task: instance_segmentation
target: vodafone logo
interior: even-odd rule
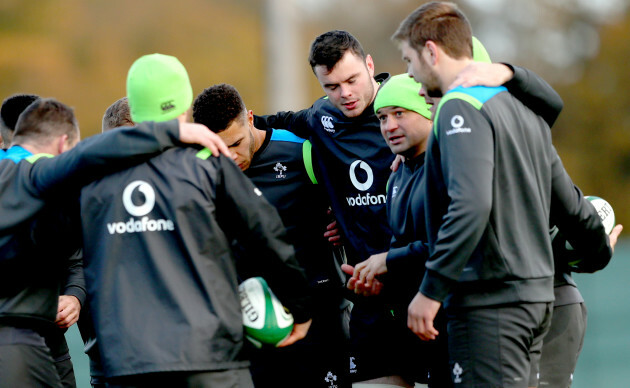
[[[173,221],[168,219],[150,219],[147,215],[154,209],[156,196],[153,187],[145,181],[138,180],[132,182],[125,187],[122,197],[123,206],[131,216],[128,220],[116,222],[107,223],[107,229],[110,235],[118,234],[151,232],[172,231],[176,229]],[[140,204],[133,203],[132,196],[136,190],[144,195],[144,202]],[[138,219],[132,217],[140,217]]]
[[[351,164],[350,169],[350,178],[352,183],[357,189],[361,191],[365,191],[369,189],[372,185],[373,181],[373,174],[372,170],[369,165],[365,162],[361,160],[356,160]],[[357,166],[365,171],[367,175],[366,181],[362,183],[358,181],[356,174],[356,170]]]
[[[471,132],[471,128],[467,127],[463,127],[464,123],[464,118],[460,115],[455,115],[451,118],[450,122],[452,129],[446,131],[446,135],[449,136],[455,134],[465,133],[469,133]]]
[[[355,160],[350,166],[349,175],[351,181],[355,188],[361,191],[366,191],[372,187],[374,179],[374,175],[370,166],[365,162],[361,160]],[[362,206],[377,205],[386,203],[386,196],[383,194],[374,195],[370,193],[362,194],[358,193],[356,196],[350,197],[346,197],[349,206]],[[363,170],[365,174],[364,182],[361,182],[357,176],[357,168]]]
[[[131,183],[124,189],[122,198],[124,207],[131,216],[141,217],[149,213],[153,208],[155,204],[155,193],[152,187],[145,181],[138,180]],[[139,192],[143,193],[145,197],[145,201],[143,205],[138,206],[133,203],[132,198],[133,192],[137,188]]]
[[[453,128],[458,128],[462,127],[464,123],[464,119],[463,118],[461,115],[454,115],[451,120],[451,124]]]

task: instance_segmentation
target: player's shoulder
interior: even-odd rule
[[[480,111],[487,102],[499,94],[508,90],[502,86],[495,87],[475,86],[466,88],[458,87],[448,91],[441,100],[438,106],[434,120],[434,122],[442,124],[446,118],[449,121],[461,119],[461,115],[465,115],[475,111]]]
[[[307,139],[302,138],[287,130],[281,129],[273,129],[270,140],[272,142],[282,142],[299,144],[303,144]]]
[[[323,96],[314,102],[310,109],[310,114],[318,116],[325,115],[332,116],[336,118],[344,118],[343,112],[342,112],[331,102],[327,96]]]
[[[477,109],[481,109],[481,107],[491,99],[500,93],[508,91],[504,86],[491,87],[483,86],[475,86],[466,88],[458,87],[451,90],[446,93],[440,102],[440,106],[451,105],[466,103],[471,105]]]

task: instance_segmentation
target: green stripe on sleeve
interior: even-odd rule
[[[212,154],[211,150],[207,149],[209,148],[204,148],[196,154],[196,158],[197,157],[204,160],[208,159]]]
[[[41,154],[37,154],[27,157],[26,159],[29,163],[33,163],[43,157],[49,158],[53,158],[54,156],[55,155],[44,153],[39,153]]]
[[[310,141],[306,140],[303,144],[303,158],[306,170],[307,173],[310,179],[313,184],[318,184],[314,171],[312,157],[312,145]]]

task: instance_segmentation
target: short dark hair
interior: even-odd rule
[[[130,110],[127,97],[123,97],[118,100],[108,107],[104,114],[102,121],[102,133],[112,129],[125,126],[134,126],[135,124],[131,117]]]
[[[365,59],[366,55],[359,41],[347,31],[339,30],[333,30],[317,36],[311,45],[309,57],[309,62],[314,72],[316,66],[321,65],[325,66],[329,71],[339,62],[345,53],[349,50],[360,58]]]
[[[19,116],[31,103],[40,98],[39,96],[32,94],[14,94],[4,100],[0,109],[0,114],[3,125],[0,126],[0,134],[5,144],[6,145],[10,144]]]
[[[205,89],[196,97],[193,103],[192,113],[194,122],[202,124],[206,126],[214,132],[218,133],[228,128],[234,120],[241,118],[246,109],[245,105],[240,95],[234,86],[227,84],[218,84]]]
[[[419,51],[423,48],[426,42],[430,40],[437,44],[452,58],[472,57],[472,32],[470,24],[467,18],[459,9],[456,4],[449,2],[431,2],[423,5],[416,9],[404,19],[392,37],[392,40],[400,42],[407,41],[411,47]]]
[[[72,108],[52,98],[40,98],[27,107],[18,119],[15,129],[13,140],[13,144],[33,143],[39,145],[45,145],[54,137],[65,134],[67,135],[70,142],[75,141],[79,135],[79,127]]]

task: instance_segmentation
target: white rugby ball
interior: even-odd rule
[[[261,277],[254,277],[246,280],[239,285],[239,290],[243,320],[246,338],[256,346],[260,348],[264,344],[276,346],[286,338],[288,337],[292,330],[294,321],[293,317],[274,294],[268,286],[265,280]]]
[[[615,225],[615,216],[614,211],[611,205],[605,200],[599,197],[595,196],[585,196],[585,200],[586,199],[594,206],[602,222],[605,229],[606,234],[610,234]],[[571,250],[574,249],[567,240],[565,245],[566,249]]]

